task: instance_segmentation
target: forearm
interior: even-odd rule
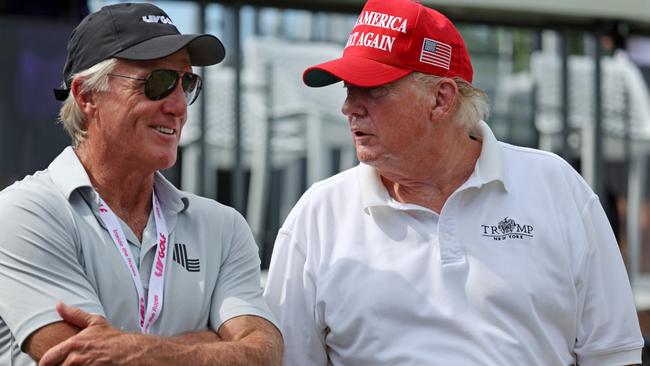
[[[142,349],[142,364],[158,363],[163,364],[172,364],[180,366],[189,365],[210,365],[219,366],[223,365],[238,366],[260,365],[277,366],[281,365],[282,355],[282,342],[275,337],[270,337],[266,334],[252,334],[240,341],[215,341],[215,337],[204,332],[199,332],[168,338],[145,336],[147,341],[139,342]],[[198,342],[192,343],[193,339]]]
[[[23,345],[23,351],[32,357],[35,361],[39,361],[44,354],[52,347],[75,335],[79,332],[79,328],[64,322],[56,322],[41,328],[28,337]]]
[[[169,337],[122,332],[111,326],[103,317],[87,313],[78,308],[66,306],[60,302],[56,309],[67,324],[82,330],[50,348],[40,360],[39,366],[54,366],[62,364],[79,365],[102,364],[108,361],[113,365],[126,365],[133,366],[158,364],[165,365],[218,365],[246,366],[250,365],[279,366],[282,360],[282,338],[276,327],[266,320],[255,316],[242,316],[233,318],[223,323],[217,333],[205,330]],[[33,349],[41,350],[44,343]]]
[[[167,337],[166,340],[179,344],[184,345],[194,345],[204,343],[217,342],[222,340],[216,332],[209,330],[190,332],[178,335]]]

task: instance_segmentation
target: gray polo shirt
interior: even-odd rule
[[[92,187],[88,175],[71,147],[67,147],[46,169],[29,176],[0,192],[0,365],[33,365],[31,358],[20,351],[20,347],[29,335],[43,326],[61,320],[55,309],[55,303],[60,300],[89,312],[105,316],[112,325],[124,331],[139,332],[137,294],[130,274],[98,214],[98,195]],[[164,304],[160,316],[151,328],[152,333],[165,336],[205,329],[217,330],[224,321],[240,315],[257,315],[275,323],[261,296],[258,249],[244,218],[233,209],[211,200],[178,190],[157,172],[154,181],[155,191],[162,205],[169,232],[170,253],[164,288]],[[120,221],[140,271],[146,292],[156,246],[155,223],[151,214],[141,243],[126,224]]]

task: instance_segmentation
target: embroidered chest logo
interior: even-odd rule
[[[188,258],[187,253],[186,245],[181,243],[174,243],[173,261],[185,268],[189,272],[200,272],[200,261],[198,258],[192,259]]]
[[[532,225],[517,223],[513,218],[505,217],[504,219],[497,223],[497,225],[481,225],[482,231],[482,236],[491,238],[497,241],[508,239],[519,239],[519,240],[534,236],[533,231],[534,229]]]

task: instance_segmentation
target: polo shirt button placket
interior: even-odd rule
[[[454,223],[452,222],[457,216],[458,203],[456,194],[452,194],[449,198],[447,203],[444,208],[444,213],[442,210],[439,226],[440,253],[442,264],[453,264],[463,261],[463,255],[462,251],[458,246],[455,236]]]

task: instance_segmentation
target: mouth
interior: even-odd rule
[[[166,135],[174,135],[176,131],[175,129],[161,126],[155,126],[154,128],[159,132]]]

